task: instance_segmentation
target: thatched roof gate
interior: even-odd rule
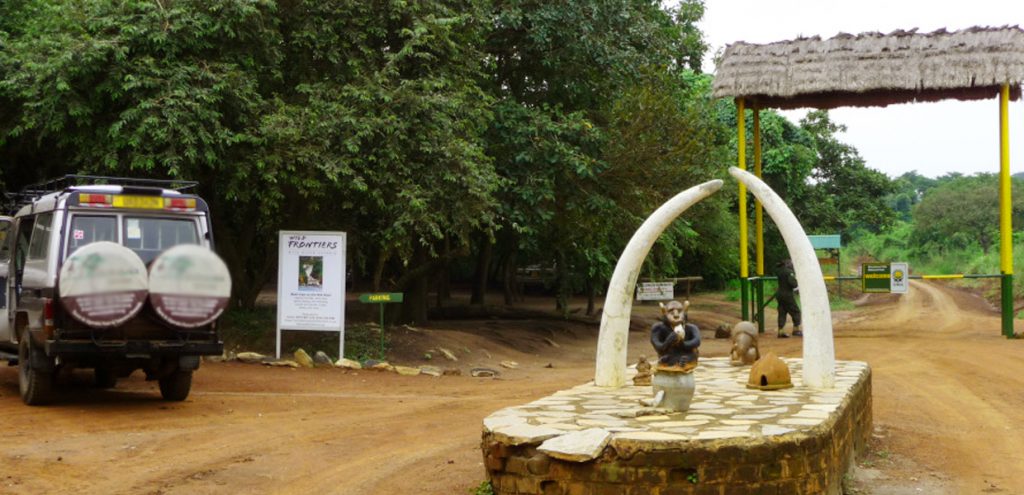
[[[716,72],[713,89],[714,97],[743,97],[749,107],[790,109],[799,107],[832,108],[843,106],[884,106],[895,103],[949,99],[970,100],[995,98],[1003,84],[1011,86],[1011,100],[1020,98],[1020,86],[1024,79],[1024,31],[1015,25],[998,28],[973,28],[952,32],[944,30],[921,34],[913,30],[882,33],[841,34],[826,40],[815,37],[759,45],[740,42],[729,45]]]
[[[739,42],[728,46],[718,67],[713,86],[714,97],[735,97],[737,105],[738,168],[746,169],[745,107],[754,109],[755,174],[761,173],[759,108],[788,109],[806,107],[826,109],[844,106],[886,106],[890,104],[955,99],[963,100],[998,99],[1000,124],[1000,240],[1002,291],[1002,332],[1007,337],[1013,337],[1013,263],[1011,193],[1009,166],[1008,100],[1019,100],[1024,79],[1024,32],[1017,25],[997,28],[977,27],[953,32],[942,30],[920,35],[916,30],[854,35],[841,34],[826,40],[815,37],[758,45]],[[742,319],[749,318],[746,186],[741,184],[739,198],[740,234],[740,263]],[[763,246],[760,209],[757,205],[757,275],[763,275]],[[829,383],[831,370],[823,365],[821,383]],[[808,355],[808,339],[804,339],[804,356]],[[828,362],[833,358],[825,354],[821,362]]]

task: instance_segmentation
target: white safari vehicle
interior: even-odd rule
[[[224,348],[216,329],[216,320],[227,305],[232,280],[224,263],[212,250],[213,245],[208,206],[200,197],[187,193],[196,183],[85,176],[71,176],[27,189],[16,196],[18,203],[14,217],[0,217],[0,357],[19,365],[20,398],[31,406],[54,400],[55,378],[63,369],[93,369],[97,387],[112,388],[118,380],[141,368],[150,380],[158,380],[163,399],[183,401],[190,392],[193,371],[199,367],[201,355],[221,355]]]

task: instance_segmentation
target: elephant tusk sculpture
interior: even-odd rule
[[[831,316],[827,292],[822,272],[810,241],[802,227],[786,204],[768,185],[752,174],[736,167],[730,167],[729,171],[732,176],[745,185],[761,203],[780,231],[792,261],[801,296],[804,334],[803,341],[803,381],[806,386],[820,389],[833,388],[835,380],[835,357]]]
[[[612,275],[605,301],[597,346],[595,384],[604,387],[620,387],[626,384],[627,346],[628,330],[635,287],[643,261],[662,232],[679,216],[694,204],[719,190],[724,183],[720,180],[713,180],[693,187],[676,195],[656,210],[640,227],[634,234],[625,248]]]

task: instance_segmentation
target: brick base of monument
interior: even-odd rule
[[[736,380],[722,378],[706,387],[702,406],[700,387],[692,409],[683,413],[612,407],[617,400],[624,405],[638,396],[627,391],[614,393],[587,384],[578,391],[559,394],[487,418],[482,443],[485,470],[496,494],[570,495],[783,494],[841,494],[843,477],[869,439],[872,427],[871,370],[862,363],[850,363],[835,391],[821,392],[798,386],[788,392],[735,389],[711,393],[711,389],[729,388]],[[551,427],[574,432],[573,423],[579,428],[607,428],[608,441],[594,450],[592,458],[581,460],[544,447],[544,441],[554,437]],[[534,434],[520,434],[522,425],[532,425]],[[523,423],[509,419],[527,417]],[[719,374],[730,371],[720,366]],[[506,427],[514,422],[519,429]]]

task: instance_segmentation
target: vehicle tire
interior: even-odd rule
[[[98,367],[94,369],[95,384],[97,388],[104,389],[110,389],[115,387],[117,382],[117,377],[111,368],[102,368]]]
[[[54,393],[54,372],[47,370],[37,369],[33,364],[33,359],[38,360],[37,353],[42,352],[37,347],[31,344],[31,339],[26,330],[19,340],[19,387],[20,395],[24,403],[31,406],[47,404],[52,401]]]
[[[193,371],[176,370],[170,374],[159,379],[159,385],[161,393],[163,399],[169,401],[183,401],[189,396],[192,380]]]

